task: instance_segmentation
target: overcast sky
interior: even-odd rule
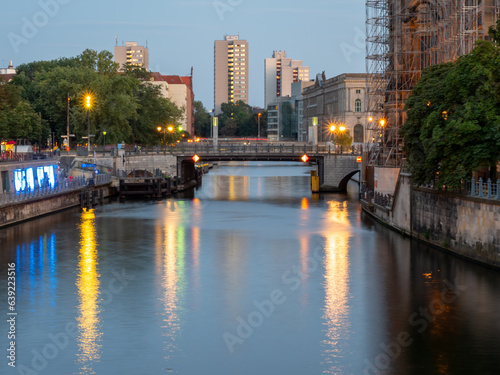
[[[344,73],[360,73],[365,71],[364,48],[365,16],[365,0],[300,1],[296,0],[202,0],[198,1],[164,0],[123,1],[119,2],[89,0],[85,1],[67,0],[41,0],[37,1],[13,1],[4,4],[0,17],[0,67],[7,67],[9,60],[13,60],[14,66],[27,62],[75,56],[87,49],[113,51],[116,35],[120,45],[125,41],[137,41],[140,45],[149,42],[150,70],[172,75],[188,75],[192,65],[194,69],[194,88],[196,100],[201,100],[207,109],[213,109],[213,52],[214,40],[223,39],[225,34],[238,34],[249,42],[250,73],[250,106],[264,106],[264,59],[272,55],[273,50],[287,50],[287,56],[299,60],[311,68],[311,78],[325,69],[327,78]]]

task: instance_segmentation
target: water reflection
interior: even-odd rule
[[[98,264],[97,241],[94,210],[83,211],[81,217],[80,228],[80,251],[78,267],[79,272],[77,282],[77,287],[79,299],[79,315],[77,319],[79,332],[78,343],[79,348],[78,359],[81,374],[94,374],[93,364],[100,360],[101,352],[101,344],[102,330],[99,303],[100,285],[98,269]]]
[[[349,247],[350,228],[349,224],[347,202],[328,201],[327,222],[325,229],[325,253],[324,258],[325,276],[325,303],[323,320],[326,327],[324,346],[324,360],[327,367],[326,373],[342,373],[342,359],[347,355],[345,347],[351,333],[350,310],[349,300],[350,296]]]
[[[183,277],[185,269],[185,254],[186,250],[185,237],[185,229],[182,223],[182,207],[178,206],[175,208],[169,207],[174,210],[172,215],[157,225],[156,245],[157,251],[157,264],[163,265],[156,268],[162,289],[161,301],[163,306],[163,312],[162,327],[163,333],[166,338],[164,342],[165,359],[168,360],[172,354],[177,351],[177,337],[181,328],[180,317],[179,318],[180,306],[179,295],[182,291],[184,281]]]

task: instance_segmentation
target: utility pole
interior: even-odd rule
[[[69,152],[70,148],[70,119],[69,114],[70,114],[69,110],[70,106],[70,100],[69,91],[67,94],[67,149]]]

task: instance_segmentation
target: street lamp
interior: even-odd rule
[[[384,128],[386,124],[386,120],[383,118],[382,117],[379,121],[379,123],[382,129],[382,153],[384,152],[385,146],[385,132]]]
[[[105,139],[107,132],[105,131],[103,131],[104,140],[103,141],[103,145],[105,149],[105,143],[106,145],[105,140]]]
[[[91,94],[87,94],[86,96],[85,94],[85,107],[87,108],[88,128],[88,150],[89,154],[91,150],[90,141],[91,136],[90,133],[90,110],[92,106],[92,104],[93,98]]]
[[[164,130],[162,127],[158,126],[157,128],[158,132],[162,132],[162,130]],[[165,131],[163,131],[163,139],[162,143],[165,143]]]
[[[333,135],[333,137],[335,145],[338,143],[339,143],[339,135],[345,131],[346,129],[346,127],[342,125],[341,125],[337,127],[336,125],[332,124],[329,129],[330,131]]]
[[[258,136],[259,140],[261,136],[260,133],[260,125],[261,113],[258,113]]]

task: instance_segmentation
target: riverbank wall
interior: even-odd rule
[[[363,210],[378,221],[399,232],[443,250],[479,263],[500,269],[500,200],[468,196],[419,187],[412,186],[411,175],[400,172],[396,185],[394,193],[387,205],[376,204],[367,200],[362,197],[361,201]]]
[[[85,188],[69,190],[43,196],[35,196],[29,199],[22,199],[2,204],[0,211],[0,228],[6,227],[36,218],[58,212],[69,208],[76,207],[81,205],[81,195]],[[96,196],[105,198],[116,195],[116,189],[109,184],[101,186],[97,186],[91,190],[96,191]]]

